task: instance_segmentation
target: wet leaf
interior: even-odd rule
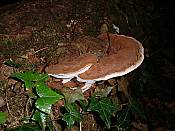
[[[33,82],[29,81],[25,81],[24,83],[26,88],[30,89],[30,88],[34,87],[35,84]]]
[[[113,104],[109,98],[105,97],[98,99],[94,97],[92,97],[91,100],[89,107],[89,108],[91,111],[95,111],[99,113],[101,118],[105,123],[108,128],[110,128],[111,122],[111,118],[114,113],[114,112],[118,110],[116,106],[116,105]]]
[[[70,103],[72,104],[66,104],[65,107],[68,112],[69,113],[65,113],[63,116],[62,120],[66,122],[68,127],[71,128],[74,124],[76,122],[80,122],[82,118],[81,117],[79,110],[78,111],[77,107],[75,103]]]
[[[46,81],[48,79],[48,75],[46,74],[37,73],[37,72],[28,71],[26,72],[21,72],[13,74],[11,77],[15,77],[23,81],[24,82],[28,81],[32,82],[41,81]]]
[[[49,114],[51,109],[52,104],[53,104],[57,101],[63,98],[63,96],[55,92],[46,85],[44,84],[46,83],[41,82],[39,83],[37,83],[36,86],[36,91],[38,95],[40,98],[37,99],[36,103],[35,103],[37,108],[42,111]]]
[[[0,112],[0,124],[4,124],[6,122],[7,118],[7,114],[4,112]]]
[[[53,128],[52,121],[50,119],[49,115],[46,114],[41,112],[38,110],[36,110],[32,118],[33,120],[37,121],[39,125],[42,129],[44,131],[53,131],[54,129]]]
[[[47,115],[43,113],[38,110],[36,110],[33,116],[33,120],[37,121],[38,122],[40,127],[44,130],[46,126],[46,119]]]
[[[75,121],[73,116],[69,113],[65,113],[63,116],[62,120],[66,122],[68,127],[70,128],[74,125]]]

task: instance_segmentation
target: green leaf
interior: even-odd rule
[[[83,111],[86,112],[87,110],[88,105],[88,101],[84,100],[80,100],[79,103]]]
[[[130,119],[130,115],[129,108],[125,108],[127,109],[124,109],[121,111],[117,113],[117,127],[125,130],[129,130],[128,129],[130,125],[131,120]]]
[[[4,124],[6,122],[7,118],[7,114],[4,112],[0,112],[0,124]]]
[[[55,126],[54,128],[53,122],[50,118],[49,115],[46,120],[46,126],[45,131],[55,131]]]
[[[38,122],[40,127],[44,130],[46,126],[46,117],[49,116],[43,113],[38,110],[36,110],[34,114],[32,119]]]
[[[57,93],[51,89],[43,82],[39,82],[35,83],[36,87],[36,91],[40,98],[41,97],[58,97],[60,100],[61,98],[62,100],[63,96]]]
[[[68,103],[70,104],[66,103],[65,106],[65,107],[68,112],[69,113],[65,113],[63,116],[62,120],[66,122],[69,128],[71,128],[74,124],[76,122],[80,122],[82,118],[81,117],[80,112],[79,112],[75,103],[70,103],[72,104]]]
[[[39,129],[39,127],[35,124],[27,123],[29,124],[25,124],[19,127],[18,127],[11,129],[7,129],[7,131],[41,131],[41,129]]]
[[[54,131],[52,121],[50,119],[49,115],[46,114],[41,112],[38,110],[36,110],[32,118],[33,120],[37,121],[39,125],[42,129],[42,131]]]
[[[26,88],[30,89],[30,88],[34,87],[35,84],[33,82],[29,81],[25,81],[24,83]]]
[[[11,77],[15,77],[25,82],[28,81],[32,82],[41,81],[46,81],[48,79],[48,75],[46,74],[41,74],[36,72],[28,71],[26,72],[19,72],[12,75]]]
[[[84,100],[84,96],[81,89],[79,88],[78,88],[74,90],[73,90],[69,88],[66,88],[66,87],[62,89],[62,93],[64,94],[66,102],[69,103],[73,103],[78,100]]]
[[[105,123],[108,128],[110,128],[111,120],[111,118],[113,114],[116,110],[118,110],[115,104],[113,104],[109,98],[105,97],[98,99],[94,97],[92,97],[90,103],[89,108],[91,111],[95,111],[99,113],[101,118]]]
[[[70,128],[74,125],[75,121],[73,116],[69,113],[65,113],[62,118],[62,120],[66,122],[68,127]]]
[[[65,104],[65,107],[68,112],[73,116],[74,116],[74,120],[78,122],[82,121],[81,120],[81,116],[76,104],[75,103],[67,104],[69,103]]]
[[[54,104],[57,100],[57,98],[53,98],[52,100],[52,98],[42,97],[43,98],[38,98],[35,104],[38,109],[46,113],[50,114],[52,104]]]
[[[61,99],[64,98],[62,95],[58,94],[49,88],[48,87],[48,86],[44,84],[46,83],[41,82],[39,83],[37,83],[36,86],[36,91],[40,98],[38,98],[35,104],[38,109],[46,113],[50,114],[50,112],[52,104],[54,104],[56,101]]]

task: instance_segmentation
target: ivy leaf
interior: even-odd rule
[[[30,88],[34,87],[35,84],[33,82],[29,81],[25,81],[24,83],[26,88],[30,89]]]
[[[4,124],[6,122],[7,118],[7,114],[4,112],[0,112],[0,124]]]
[[[70,128],[74,125],[75,121],[73,116],[69,113],[65,113],[62,118],[62,120],[66,122],[68,127]]]
[[[38,110],[36,110],[32,118],[34,120],[38,122],[40,127],[44,130],[46,126],[46,119],[47,115],[43,113]]]
[[[117,125],[118,129],[121,129],[128,130],[130,125],[131,120],[130,119],[130,115],[129,108],[125,108],[127,109],[124,109],[119,112],[118,111],[116,118],[117,116]]]
[[[36,103],[35,103],[37,108],[42,111],[46,113],[50,114],[50,112],[52,104],[54,104],[56,101],[61,99],[64,98],[62,95],[58,94],[51,89],[46,85],[45,84],[44,82],[40,82],[36,84],[36,91],[40,98],[37,99]]]
[[[62,93],[64,94],[66,102],[69,103],[73,103],[78,100],[84,100],[84,96],[81,89],[79,88],[78,88],[74,90],[73,90],[69,88],[66,88],[66,87],[62,89]]]
[[[32,82],[41,81],[46,81],[48,79],[48,75],[46,74],[41,74],[36,72],[30,71],[26,71],[28,72],[19,72],[12,75],[11,77],[15,77],[23,81],[24,82],[28,81]]]
[[[53,121],[49,118],[51,117],[47,116],[46,121],[46,126],[45,131],[55,131],[55,127],[53,125]]]
[[[94,97],[92,97],[90,103],[89,108],[91,111],[95,111],[99,113],[101,118],[105,123],[108,128],[110,128],[111,120],[111,118],[113,114],[116,110],[118,110],[116,106],[113,104],[109,98],[105,97],[98,99]]]
[[[46,130],[50,131],[53,131],[54,129],[53,128],[52,121],[50,119],[49,115],[46,114],[41,112],[38,110],[36,110],[32,118],[33,120],[37,121],[39,125],[42,129],[44,131],[48,131]]]
[[[71,128],[74,124],[76,122],[80,122],[82,118],[81,117],[80,112],[79,112],[75,103],[73,103],[69,104],[71,103],[67,104],[69,103],[65,104],[65,107],[68,112],[69,113],[65,113],[62,118],[62,120],[66,122],[69,128]]]
[[[12,129],[7,130],[9,129],[6,130],[8,131],[41,131],[41,129],[39,129],[39,127],[35,124],[27,123],[29,124],[25,124],[19,127],[14,128]]]

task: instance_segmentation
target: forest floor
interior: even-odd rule
[[[53,64],[64,59],[65,55],[73,56],[83,48],[83,46],[77,50],[71,47],[63,47],[63,43],[69,43],[82,36],[89,36],[95,38],[104,30],[103,24],[108,25],[107,32],[116,33],[115,27],[119,27],[119,34],[130,36],[135,38],[141,42],[145,50],[145,59],[142,65],[132,74],[130,74],[124,78],[115,78],[113,83],[116,83],[123,88],[128,88],[130,96],[136,99],[141,108],[140,109],[144,114],[144,120],[138,115],[131,115],[130,120],[131,130],[136,131],[138,130],[143,131],[151,130],[158,131],[173,131],[175,127],[174,123],[175,119],[175,87],[174,89],[175,73],[175,52],[172,41],[175,27],[174,23],[175,11],[171,6],[164,4],[143,0],[138,1],[134,0],[127,1],[113,0],[106,1],[106,0],[48,0],[24,0],[24,1],[0,7],[0,112],[7,112],[8,116],[7,120],[4,124],[0,125],[0,130],[13,128],[23,124],[23,118],[27,116],[26,109],[26,104],[28,97],[20,82],[17,82],[9,78],[13,73],[23,71],[29,71],[29,70],[41,72],[48,63]],[[107,129],[100,125],[94,117],[88,114],[84,116],[86,121],[83,126],[83,131],[108,130],[116,130],[116,128]],[[125,96],[126,92],[121,92],[122,96],[118,96],[124,104],[127,101]],[[76,126],[69,130],[78,130],[78,126]],[[116,125],[115,120],[111,124]],[[110,85],[110,81],[106,84]],[[68,130],[66,127],[64,130]]]

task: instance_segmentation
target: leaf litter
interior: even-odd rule
[[[2,88],[0,88],[1,103],[0,110],[9,113],[7,120],[8,124],[1,126],[0,124],[0,128],[10,128],[22,125],[21,118],[27,114],[28,109],[25,109],[27,98],[21,84],[20,84],[9,78],[12,74],[16,72],[29,70],[32,71],[37,70],[42,72],[44,67],[49,63],[53,64],[63,60],[67,57],[80,55],[82,52],[93,51],[100,56],[102,52],[95,51],[96,47],[90,46],[91,42],[83,44],[77,49],[71,46],[70,43],[81,36],[91,36],[95,37],[102,31],[111,31],[119,33],[119,28],[121,34],[126,34],[131,35],[143,40],[148,34],[145,30],[152,29],[148,22],[143,26],[147,27],[144,31],[142,22],[147,21],[143,19],[152,17],[150,11],[140,9],[139,7],[147,8],[145,7],[149,5],[144,4],[144,1],[136,2],[134,7],[133,1],[124,3],[120,1],[108,1],[110,2],[102,1],[81,1],[77,0],[73,2],[68,0],[56,1],[58,0],[49,1],[45,0],[41,1],[27,1],[27,0],[8,6],[0,7],[0,50],[0,84]],[[143,98],[138,97],[139,100],[144,100],[138,103],[147,105],[145,109],[150,116],[151,126],[155,129],[174,128],[171,124],[174,119],[171,117],[174,111],[174,101],[172,100],[162,103],[160,99],[155,98],[153,99],[148,96],[143,95]],[[131,88],[129,87],[127,78],[122,78],[115,83],[105,82],[94,85],[94,90],[98,89],[101,90],[100,85],[104,85],[101,87],[106,87],[115,86],[107,91],[103,90],[97,94],[102,94],[106,96],[115,95],[119,93],[120,103],[124,106],[128,104],[125,100],[129,95]],[[84,115],[85,119],[83,129],[91,129],[91,127],[98,129],[103,129],[103,127],[96,126],[97,121],[94,115]],[[170,81],[174,78],[171,72],[173,72],[173,65],[169,60],[165,62],[171,67],[167,69],[165,64],[162,68],[163,71],[169,73],[162,76]],[[148,123],[144,121],[138,123],[136,118],[132,123],[133,127],[139,129],[147,130]],[[124,115],[128,118],[125,123],[120,123],[126,127],[129,119],[128,110],[125,110],[124,113],[119,115]],[[167,118],[168,124],[164,125],[161,124],[162,122],[160,118],[164,118],[168,114],[169,118]],[[148,86],[148,93],[159,87],[152,81],[151,82],[155,85],[153,89]],[[53,85],[54,89],[60,90],[64,85]],[[144,44],[151,53],[149,54],[154,54],[151,49],[149,49],[146,39]],[[82,97],[79,91],[77,97],[73,101],[78,100]],[[55,104],[55,114],[59,112],[56,106],[60,107],[60,105]],[[88,99],[93,90],[92,90],[86,94]],[[156,111],[152,112],[154,109],[163,115],[157,116]],[[160,92],[168,92],[163,89],[156,94],[159,96]],[[23,129],[27,129],[28,125],[20,128]],[[152,5],[149,9],[154,8],[154,4],[150,3]],[[109,127],[109,122],[107,118],[106,122]],[[72,84],[71,86],[75,87],[78,85]],[[169,59],[173,58],[170,53]],[[79,43],[83,43],[79,38]],[[53,83],[57,80],[52,79]],[[116,90],[117,87],[122,90]],[[136,8],[140,11],[135,11]],[[149,79],[144,78],[144,81]],[[142,87],[141,82],[139,87]],[[165,57],[167,55],[164,51]],[[171,94],[166,96],[173,96]],[[105,25],[102,29],[102,25]],[[129,16],[134,16],[133,18]],[[171,111],[171,113],[166,113]],[[105,115],[103,115],[104,120]]]

